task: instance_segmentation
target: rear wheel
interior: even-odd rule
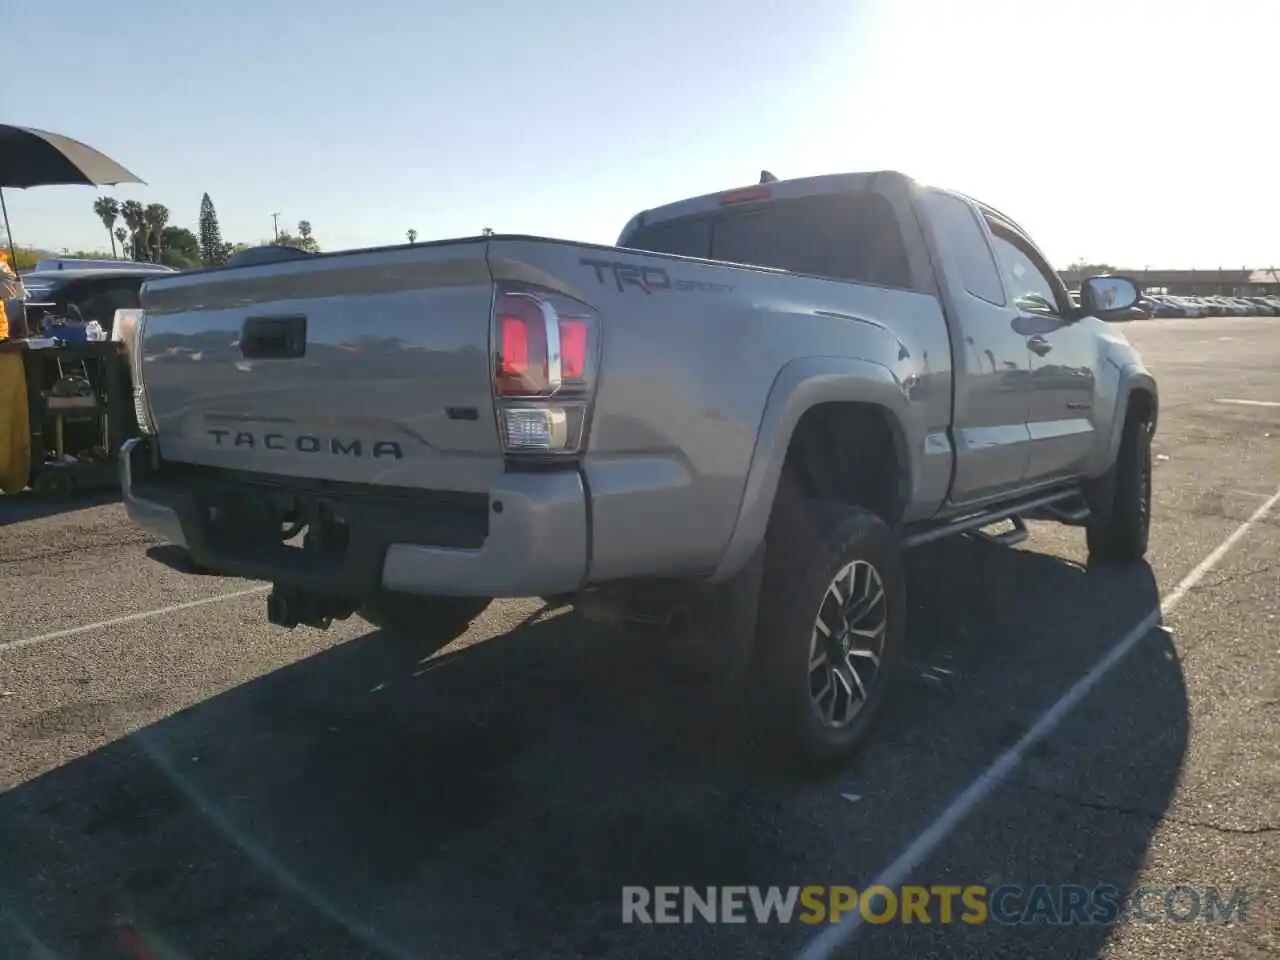
[[[383,592],[363,604],[359,612],[361,617],[374,626],[405,641],[420,645],[424,655],[435,652],[466,632],[470,625],[490,604],[491,600],[486,598],[452,597],[430,597],[399,593]]]
[[[763,724],[768,748],[778,759],[804,767],[844,760],[860,746],[884,700],[889,686],[904,656],[905,582],[898,545],[890,527],[865,508],[808,499],[777,505],[769,529],[753,684],[756,690],[751,709]]]
[[[1088,550],[1091,559],[1118,563],[1135,562],[1143,559],[1148,549],[1152,492],[1151,426],[1146,419],[1131,413],[1126,421],[1117,458],[1104,480],[1102,509],[1089,520],[1086,529]]]

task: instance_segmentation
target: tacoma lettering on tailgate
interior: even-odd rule
[[[311,435],[300,435],[289,437],[279,433],[256,434],[246,431],[234,431],[219,429],[211,429],[207,432],[213,437],[215,446],[230,446],[248,449],[262,449],[274,451],[290,451],[307,454],[327,454],[336,456],[365,457],[366,447],[370,458],[382,458],[403,459],[403,450],[397,441],[377,441],[367,442],[357,438],[347,439],[334,437],[324,438]]]

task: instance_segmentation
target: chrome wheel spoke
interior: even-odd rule
[[[813,696],[813,701],[818,707],[822,719],[829,724],[834,722],[834,714],[835,704],[838,697],[837,689],[834,681],[835,671],[828,669],[823,673],[824,684]]]
[[[849,652],[849,657],[851,661],[854,659],[864,659],[870,661],[875,669],[878,670],[880,666],[880,655],[872,650],[865,648],[851,648]],[[851,668],[853,663],[850,663]]]
[[[853,706],[857,700],[848,670],[836,668],[833,673],[837,690],[842,696],[844,701],[844,709],[838,719],[834,716],[834,700],[840,698],[834,698],[829,722],[836,721],[843,724],[850,718]]]
[[[850,723],[867,700],[874,683],[878,680],[886,643],[888,610],[883,582],[874,565],[858,559],[842,567],[832,579],[823,595],[814,619],[808,661],[809,689],[815,714],[825,725],[839,728]]]
[[[856,690],[856,699],[861,700],[866,698],[867,692],[860,675],[847,659],[836,668],[837,674],[841,677],[846,687],[852,695]]]
[[[884,595],[882,588],[877,587],[874,595],[859,601],[857,605],[849,612],[847,622],[851,625],[856,625],[872,614],[883,599]]]

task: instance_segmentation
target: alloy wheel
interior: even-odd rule
[[[879,677],[888,627],[888,610],[883,581],[874,566],[865,560],[855,560],[841,568],[829,584],[817,611],[812,631],[808,679],[811,704],[818,718],[825,726],[838,729],[848,726],[862,708]]]

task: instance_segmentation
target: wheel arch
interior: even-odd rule
[[[909,413],[910,401],[907,390],[886,366],[868,360],[828,357],[794,359],[779,372],[766,402],[733,532],[712,580],[722,582],[744,566],[763,540],[785,465],[797,455],[797,444],[811,443],[815,431],[859,421],[891,439],[891,467],[880,461],[880,468],[892,471],[892,490],[882,495],[882,504],[888,503],[886,522],[895,522],[910,501],[914,468]]]
[[[1132,411],[1137,411],[1148,420],[1150,432],[1154,435],[1159,415],[1159,394],[1155,379],[1149,372],[1137,365],[1122,368],[1104,465],[1107,470],[1114,463],[1119,450],[1125,423]]]

